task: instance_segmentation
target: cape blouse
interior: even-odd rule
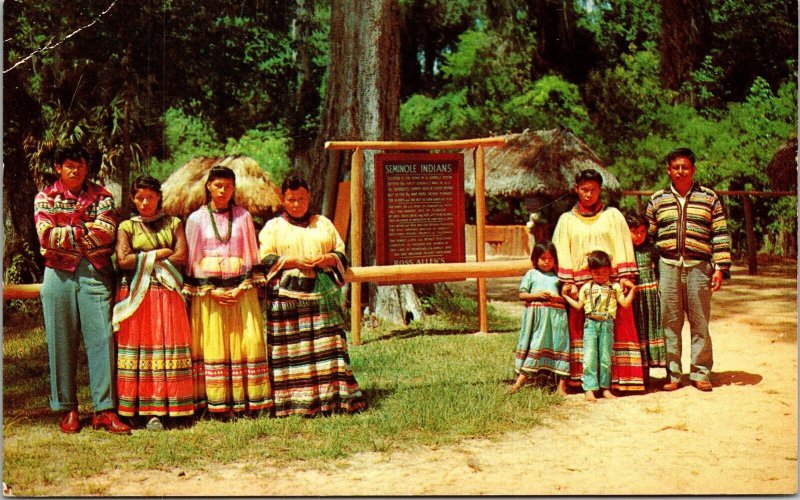
[[[187,217],[185,233],[188,247],[184,293],[195,295],[204,295],[214,288],[252,287],[255,283],[263,281],[263,276],[255,272],[254,267],[259,264],[258,251],[254,226],[250,213],[242,207],[234,206],[229,210],[209,212],[205,204]],[[211,222],[212,215],[223,242],[217,236]],[[230,238],[226,239],[230,216],[232,219]]]
[[[281,272],[280,294],[287,297],[313,299],[318,297],[312,292],[316,284],[317,273],[321,272],[330,275],[336,285],[341,286],[344,282],[344,273],[348,264],[345,254],[345,245],[332,222],[322,215],[313,215],[305,227],[294,224],[282,216],[276,217],[267,222],[259,234],[259,254],[268,282]],[[336,258],[336,266],[312,270],[290,269],[284,271],[283,267],[287,257],[315,259],[331,252]]]
[[[581,215],[573,209],[561,215],[554,231],[553,242],[556,248],[558,260],[558,276],[564,283],[574,283],[579,286],[591,280],[587,259],[589,253],[596,250],[604,251],[612,260],[612,278],[638,275],[638,271],[630,232],[624,217],[620,211],[612,207],[606,207],[597,214],[587,217]]]

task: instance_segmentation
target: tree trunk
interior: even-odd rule
[[[351,152],[326,152],[324,146],[325,141],[344,140],[399,140],[399,8],[396,0],[343,0],[332,4],[329,46],[329,68],[320,134],[312,153],[312,170],[305,173],[314,193],[314,206],[327,216],[332,216],[338,183],[350,172]],[[369,308],[382,318],[395,322],[406,322],[409,317],[420,318],[422,307],[411,285],[379,287],[369,285]],[[364,216],[362,262],[366,265],[375,265],[374,216],[374,192],[373,151],[366,151],[363,166]]]
[[[661,80],[664,87],[678,91],[683,83],[691,80],[691,73],[697,69],[710,45],[710,22],[708,11],[707,0],[661,0],[661,30],[660,51],[661,57],[660,68]],[[691,100],[692,96],[683,96],[683,100]]]
[[[4,222],[3,253],[4,281],[11,283],[34,283],[42,281],[44,268],[43,259],[39,251],[38,238],[33,218],[34,209],[33,202],[38,189],[23,147],[25,141],[41,134],[41,117],[38,104],[24,89],[19,71],[4,76],[3,106],[6,111],[3,118],[4,130],[3,169],[3,211],[5,215]],[[7,67],[9,61],[3,60]]]

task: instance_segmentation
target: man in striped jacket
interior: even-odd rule
[[[114,280],[111,258],[114,248],[117,222],[113,197],[105,188],[88,180],[87,152],[79,147],[65,147],[57,153],[55,168],[58,180],[36,195],[34,202],[34,219],[46,268],[40,293],[48,348],[51,387],[50,404],[52,410],[64,413],[59,428],[66,433],[75,433],[80,431],[76,382],[78,346],[82,335],[88,362],[90,387],[95,413],[92,418],[92,428],[103,428],[115,434],[130,434],[130,428],[116,416],[113,388],[113,369],[114,349],[111,324],[112,298]]]
[[[666,158],[667,172],[671,180],[671,187],[654,192],[648,203],[646,213],[649,225],[648,232],[659,253],[659,286],[662,320],[666,341],[669,380],[662,389],[669,391],[678,390],[682,373],[681,360],[681,333],[685,316],[689,317],[691,340],[691,356],[690,381],[700,391],[712,391],[710,375],[713,364],[712,343],[708,327],[711,293],[721,290],[723,275],[728,276],[731,263],[729,238],[725,216],[720,199],[715,192],[694,182],[693,177],[696,171],[694,154],[689,148],[678,148],[669,153]]]

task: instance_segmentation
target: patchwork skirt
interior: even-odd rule
[[[567,317],[564,305],[539,302],[531,302],[526,304],[523,312],[520,332],[515,353],[514,368],[517,374],[531,374],[542,370],[551,372],[563,376],[568,376],[570,372],[569,355],[569,338],[567,326]]]
[[[192,415],[194,411],[193,399],[192,362],[190,349],[191,335],[185,304],[180,294],[153,283],[135,313],[120,323],[120,330],[116,333],[117,349],[117,378],[116,383],[119,414],[125,416],[146,415],[165,416],[183,416]],[[129,290],[127,286],[121,286],[116,297],[118,302],[127,297]]]
[[[191,308],[192,342],[192,373],[194,381],[194,394],[196,410],[207,407],[210,412],[241,412],[271,409],[272,403],[269,370],[262,328],[261,310],[256,289],[249,289],[242,294],[236,304],[221,305],[208,295],[193,296]]]
[[[351,368],[346,337],[343,327],[341,312],[337,308],[327,306],[320,300],[290,298],[279,296],[276,288],[271,288],[265,306],[265,328],[268,347],[275,416],[282,417],[292,415],[312,416],[343,412],[351,413],[366,409],[366,402]]]

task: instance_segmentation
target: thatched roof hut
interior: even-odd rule
[[[505,135],[506,145],[502,147],[493,147],[485,149],[486,187],[486,196],[496,196],[508,198],[522,198],[538,195],[556,197],[571,191],[576,173],[584,169],[593,168],[603,176],[603,190],[613,192],[620,191],[620,183],[606,168],[602,160],[581,140],[568,129],[559,128],[550,130],[532,131]],[[474,196],[474,160],[471,154],[465,154],[465,189],[467,194]]]
[[[795,136],[778,149],[769,163],[766,170],[772,189],[778,191],[797,191],[798,173],[798,138]]]
[[[236,176],[236,186],[235,203],[245,208],[254,216],[267,220],[279,211],[281,207],[280,189],[260,167],[256,161],[251,158],[243,156],[229,156],[225,157],[202,157],[193,159],[177,170],[162,184],[163,206],[164,212],[184,218],[205,203],[205,184],[209,170],[216,165],[225,166],[232,169]]]

